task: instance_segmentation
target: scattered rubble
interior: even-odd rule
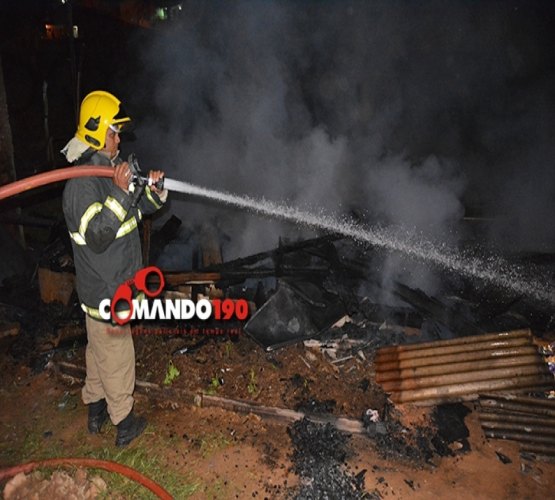
[[[461,404],[439,405],[424,422],[407,425],[403,424],[399,414],[394,407],[386,406],[383,413],[383,418],[379,420],[371,413],[372,418],[366,418],[364,423],[370,437],[374,440],[376,450],[385,458],[408,460],[416,466],[420,466],[426,463],[433,463],[434,457],[452,456],[457,453],[465,453],[470,450],[467,439],[470,433],[464,422],[465,416],[471,411]]]
[[[471,357],[484,349],[466,349],[485,340],[483,336],[495,323],[506,325],[506,313],[513,304],[507,301],[487,317],[468,297],[434,298],[400,283],[395,284],[396,306],[378,303],[375,295],[362,293],[361,283],[374,280],[371,271],[356,258],[356,249],[342,254],[347,245],[337,246],[338,237],[327,237],[279,246],[276,250],[222,264],[218,257],[217,247],[206,235],[203,242],[211,250],[191,257],[191,262],[203,263],[200,269],[167,273],[167,292],[180,297],[242,298],[248,300],[251,311],[249,323],[231,322],[225,326],[245,334],[199,335],[175,334],[148,336],[142,323],[134,327],[137,362],[137,391],[162,404],[212,406],[288,424],[293,448],[293,468],[301,483],[290,494],[298,498],[379,498],[378,492],[364,492],[364,471],[354,473],[344,466],[349,453],[349,438],[345,432],[367,436],[381,457],[405,461],[417,467],[435,463],[439,458],[469,452],[468,429],[463,421],[470,408],[454,401],[478,397],[479,391],[431,397],[426,402],[433,405],[425,419],[412,424],[404,422],[385,394],[391,392],[391,402],[403,403],[397,395],[429,388],[426,382],[435,381],[432,388],[445,387],[445,378],[455,377],[451,385],[462,385],[469,370],[458,363],[468,363],[484,372],[522,367],[526,358],[547,384],[534,387],[541,389],[554,386],[532,340],[532,323],[519,317],[517,324],[522,329],[507,336],[508,345],[495,344],[499,338],[487,338],[489,352],[508,351],[494,360]],[[44,300],[24,303],[22,294],[1,293],[0,321],[18,326],[19,334],[9,350],[13,359],[27,363],[36,374],[47,365],[72,367],[74,380],[81,381],[85,338],[81,312],[72,291],[53,301],[44,299],[45,286],[32,290]],[[67,272],[59,245],[46,273],[60,275]],[[496,377],[511,386],[513,377]],[[462,356],[466,359],[444,359],[438,356]],[[424,359],[423,365],[404,366]],[[145,329],[162,326],[151,322]],[[60,400],[59,409],[70,404]]]
[[[301,500],[313,500],[325,498],[334,499],[365,499],[376,500],[382,497],[378,494],[365,492],[364,483],[365,469],[355,475],[344,465],[349,454],[348,437],[337,430],[329,424],[322,426],[305,419],[293,423],[288,430],[293,446],[292,458],[294,471],[300,478],[300,486],[292,492],[293,498]]]

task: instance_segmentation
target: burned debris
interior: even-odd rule
[[[324,498],[339,498],[347,500],[363,499],[374,500],[380,498],[379,494],[367,493],[364,488],[365,469],[356,474],[346,469],[345,462],[350,452],[348,438],[328,424],[323,426],[315,424],[307,419],[297,421],[287,429],[293,446],[292,460],[293,464],[293,470],[300,478],[300,486],[293,493],[293,498],[300,500],[308,500]]]
[[[531,328],[541,335],[544,331],[531,318],[545,317],[546,311],[539,306],[528,318],[521,314],[522,302],[521,298],[499,293],[494,301],[475,301],[479,294],[459,288],[447,289],[439,299],[397,281],[389,292],[394,299],[385,305],[375,298],[385,295],[359,292],[380,290],[380,284],[370,262],[379,267],[380,255],[373,255],[372,249],[350,244],[335,234],[295,243],[280,243],[276,249],[236,260],[203,267],[195,273],[170,276],[168,280],[174,287],[188,285],[230,298],[246,298],[252,305],[252,313],[243,331],[268,353],[276,353],[288,346],[300,347],[298,358],[310,373],[317,361],[324,360],[340,377],[368,373],[364,367],[374,366],[374,377],[360,376],[351,390],[363,393],[371,389],[377,410],[367,408],[356,416],[364,423],[367,435],[373,439],[377,450],[387,456],[394,455],[418,462],[469,450],[464,418],[470,410],[457,402],[477,400],[481,393],[495,391],[529,392],[548,391],[554,388],[553,377],[536,347]],[[299,376],[300,384],[293,390],[300,395],[293,408],[312,419],[327,414],[341,415],[344,410],[335,400],[315,397],[304,390],[307,378]],[[427,426],[406,427],[387,409],[387,394],[395,405],[406,401],[436,405]],[[186,352],[204,348],[202,341],[173,352]],[[377,415],[373,422],[369,416],[375,411]]]
[[[395,281],[391,290],[385,290],[372,266],[379,270],[383,256],[371,248],[348,242],[334,234],[293,243],[280,241],[276,249],[222,263],[219,236],[213,231],[203,231],[203,238],[193,242],[185,235],[186,251],[179,271],[165,272],[167,297],[245,299],[250,305],[250,317],[245,324],[235,325],[268,352],[303,343],[309,354],[300,358],[310,369],[310,358],[317,351],[336,368],[348,365],[352,371],[375,360],[376,381],[397,402],[427,400],[433,402],[473,399],[480,392],[514,387],[514,373],[527,377],[519,386],[523,389],[550,389],[550,378],[534,345],[530,328],[538,326],[517,313],[512,316],[514,333],[490,334],[486,332],[506,331],[507,317],[522,304],[518,297],[502,297],[487,315],[480,309],[484,306],[471,300],[477,295],[447,289],[440,298],[430,297],[423,291]],[[71,260],[67,258],[67,244],[59,238],[51,242],[43,253],[38,269],[40,295],[43,303],[59,302],[70,308],[74,306]],[[176,235],[184,233],[179,219],[174,216],[158,231],[156,247],[150,245],[149,262],[168,262],[163,248],[176,243]],[[173,356],[200,351],[208,340],[204,338],[173,348]],[[471,398],[459,387],[455,395],[447,383],[452,384],[468,383]],[[483,373],[484,379],[497,381],[480,385],[477,373]],[[143,234],[143,240],[150,241],[148,225]],[[378,298],[390,296],[390,303],[381,303]],[[536,316],[546,312],[537,308]]]
[[[351,436],[366,439],[380,459],[399,461],[417,469],[436,466],[441,459],[471,453],[466,419],[476,401],[484,436],[489,439],[515,439],[521,443],[521,452],[542,458],[552,456],[549,434],[539,437],[546,428],[550,404],[545,397],[525,410],[505,409],[516,400],[504,399],[507,392],[537,393],[553,389],[553,377],[536,344],[537,325],[516,312],[509,324],[507,316],[520,305],[517,299],[502,300],[503,305],[486,316],[470,294],[451,289],[438,298],[396,281],[388,292],[393,301],[380,303],[385,294],[371,268],[372,250],[346,242],[335,234],[294,243],[281,242],[274,250],[223,263],[217,242],[206,235],[197,241],[185,234],[186,255],[184,267],[164,272],[167,297],[245,300],[249,305],[249,321],[230,321],[220,336],[207,334],[212,322],[190,325],[189,334],[178,333],[159,336],[141,335],[145,328],[178,327],[178,323],[157,322],[135,325],[138,366],[137,392],[165,408],[191,407],[221,409],[287,425],[292,447],[292,471],[299,479],[298,486],[284,490],[294,498],[381,498],[379,491],[368,489],[367,472],[348,468]],[[10,303],[0,309],[6,324],[18,324],[22,333],[9,351],[15,359],[25,359],[36,374],[48,365],[60,379],[80,384],[83,379],[83,328],[71,283],[71,263],[65,259],[63,242],[58,241],[44,254],[37,276],[38,308],[33,312]],[[405,402],[427,405],[417,422],[406,421],[403,414]],[[175,244],[174,234],[182,233],[176,218],[163,228],[166,245]],[[171,364],[180,375],[165,384],[164,375]],[[154,263],[164,262],[164,248],[151,248],[150,255],[160,256]],[[419,487],[410,479],[404,480],[411,489]],[[2,299],[10,302],[9,292]]]

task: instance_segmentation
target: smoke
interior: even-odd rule
[[[553,57],[550,53],[549,22],[553,9],[541,3],[482,2],[383,2],[184,2],[184,18],[178,23],[161,27],[142,45],[143,69],[134,88],[133,107],[144,113],[136,136],[143,139],[141,157],[165,170],[168,176],[216,189],[293,204],[307,209],[341,215],[354,211],[370,223],[378,222],[402,227],[455,244],[456,226],[466,211],[486,216],[503,214],[505,220],[489,229],[501,241],[510,227],[512,244],[527,242],[545,246],[555,243],[555,227],[547,223],[555,202],[553,176]],[[306,230],[198,201],[173,198],[171,210],[189,222],[217,221],[220,228],[232,237],[225,256],[229,258],[276,246],[277,236],[307,236]],[[395,278],[397,266],[391,262],[386,266]],[[543,73],[548,58],[550,73]]]

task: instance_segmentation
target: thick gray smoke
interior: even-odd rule
[[[143,161],[165,169],[168,176],[216,189],[293,204],[338,215],[355,212],[368,222],[406,227],[434,239],[455,243],[456,225],[467,211],[487,216],[503,214],[504,224],[489,228],[502,241],[510,233],[511,246],[530,242],[545,247],[555,242],[555,225],[546,223],[555,210],[555,196],[552,171],[555,154],[552,73],[542,74],[549,30],[541,8],[528,2],[525,13],[506,2],[269,2],[190,2],[184,2],[184,18],[173,26],[162,26],[143,48],[143,91],[134,92],[134,107],[148,109],[136,134],[144,141]],[[171,209],[188,222],[217,224],[233,238],[226,248],[227,259],[276,246],[278,235],[295,237],[299,228],[192,200],[173,201]],[[395,277],[397,262],[393,261],[387,266]]]

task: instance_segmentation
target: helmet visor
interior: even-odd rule
[[[120,104],[118,112],[112,119],[109,127],[115,132],[122,132],[127,126],[131,121],[131,119],[127,113],[124,109],[123,105]]]
[[[122,132],[123,126],[120,124],[111,124],[113,125],[109,125],[109,129],[114,132],[120,134],[118,133]]]

